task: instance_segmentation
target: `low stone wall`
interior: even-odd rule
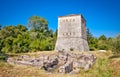
[[[69,61],[64,65],[59,67],[59,73],[68,73],[72,71],[73,69],[73,62],[69,62]]]
[[[84,68],[85,70],[89,70],[91,66],[95,63],[96,59],[96,57],[92,54],[77,54],[69,52],[67,52],[59,51],[57,54],[53,55],[50,56],[50,55],[35,57],[37,58],[26,55],[23,55],[18,57],[12,58],[8,58],[7,62],[11,64],[27,65],[34,66],[38,67],[45,70],[49,72],[54,72],[55,69],[58,69],[58,72],[61,73],[73,73],[73,72],[75,73],[79,72],[80,68]],[[75,72],[76,71],[78,72]]]

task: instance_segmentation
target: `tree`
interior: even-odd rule
[[[1,51],[3,52],[7,52],[5,53],[13,51],[12,50],[12,45],[14,38],[11,36],[10,36],[3,40],[4,42],[3,41],[3,46]]]
[[[2,45],[3,43],[1,37],[0,39],[0,51],[1,53]],[[0,32],[1,34],[2,25],[0,23]]]
[[[0,31],[2,29],[2,25],[0,23]]]
[[[29,47],[30,41],[29,35],[26,31],[25,34],[23,31],[23,33],[18,35],[17,38],[16,37],[13,41],[12,48],[12,52],[16,53],[27,52],[29,51]]]
[[[88,43],[90,40],[89,39],[93,38],[93,36],[90,31],[88,27],[87,29],[87,33],[86,31],[87,35],[87,39]]]
[[[31,16],[28,21],[28,26],[32,27],[31,28],[31,30],[35,31],[44,32],[48,31],[48,23],[46,19],[42,17],[36,16]]]
[[[106,36],[105,35],[101,35],[98,39],[98,49],[101,50],[108,50],[109,49],[108,46],[108,41]]]
[[[2,48],[3,43],[1,39],[0,41],[0,53]]]
[[[37,40],[32,41],[29,46],[32,52],[33,51],[38,51],[43,49],[40,47],[41,43],[41,41],[37,39]]]
[[[24,52],[28,51],[29,43],[27,42],[29,39],[28,37],[27,39],[28,33],[26,32],[27,30],[28,29],[24,26],[19,24],[20,25],[15,26],[11,25],[9,26],[5,26],[0,32],[0,38],[2,41],[1,46],[3,47],[0,47],[2,52]]]
[[[55,42],[53,41],[57,39],[54,39],[54,34],[52,29],[49,30],[48,25],[48,24],[47,20],[42,17],[34,16],[33,16],[29,18],[28,22],[28,26],[30,26],[31,27],[30,34],[32,42],[31,41],[30,46],[31,50],[35,51],[46,50],[53,50],[54,48]]]
[[[111,49],[114,54],[120,54],[120,33],[117,37],[112,39],[112,41],[110,41],[110,43]]]
[[[99,38],[99,40],[107,40],[106,36],[105,35],[101,35]]]
[[[90,50],[94,50],[97,49],[98,45],[97,44],[98,41],[96,37],[95,39],[88,28],[87,31],[87,39]]]
[[[26,26],[19,24],[16,26],[18,30],[22,32],[26,32],[27,30]]]
[[[15,32],[14,34],[15,27],[13,26],[6,26],[1,30],[0,34],[0,38],[3,39],[4,39],[10,36],[14,36]]]
[[[56,28],[56,30],[53,35],[53,36],[57,38],[58,30]]]
[[[17,35],[22,33],[23,32],[27,31],[27,28],[25,26],[18,24],[20,25],[15,26],[11,25],[10,26],[6,26],[1,30],[0,34],[0,38],[4,39],[10,36],[14,37],[15,39],[17,36]]]
[[[36,16],[31,16],[28,21],[28,25],[30,26],[30,30],[27,30],[26,26],[19,24],[17,26],[11,25],[6,26],[1,29],[0,32],[0,51],[7,53],[9,52],[14,53],[19,53],[23,52],[36,51],[51,50],[55,49],[54,48],[57,36],[57,31],[54,33],[52,29],[49,30],[48,25],[48,23],[46,19],[42,17]]]

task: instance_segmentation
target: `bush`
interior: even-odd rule
[[[115,54],[120,54],[120,36],[119,34],[116,38],[111,41],[111,46],[110,44],[112,52]]]
[[[0,52],[0,60],[5,61],[7,57],[5,54]]]
[[[99,48],[99,50],[108,50],[108,49],[107,45],[100,45]]]
[[[2,56],[4,55],[0,56],[0,60],[6,60],[6,56]]]
[[[74,49],[72,48],[70,48],[70,51],[74,51]]]
[[[94,51],[96,49],[94,47],[90,47],[90,51]]]

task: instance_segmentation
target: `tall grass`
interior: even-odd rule
[[[100,77],[111,77],[111,71],[109,67],[109,61],[107,59],[103,58],[99,58],[97,63],[97,67],[96,70],[99,76]]]

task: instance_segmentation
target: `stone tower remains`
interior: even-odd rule
[[[70,15],[64,16],[59,16],[58,19],[58,33],[55,49],[55,51],[63,50],[66,51],[72,51],[70,50],[77,51],[89,51],[88,43],[87,43],[86,28],[86,21],[81,14],[74,14]]]

